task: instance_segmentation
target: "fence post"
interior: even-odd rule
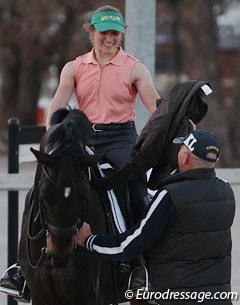
[[[16,262],[18,257],[18,191],[9,191],[8,194],[8,266],[9,266]],[[13,117],[8,120],[8,173],[19,173],[19,158],[18,160],[19,152],[19,126],[20,124],[18,119]],[[18,303],[12,298],[8,296],[8,305],[15,305]]]

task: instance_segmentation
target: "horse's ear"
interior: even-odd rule
[[[95,155],[89,155],[85,156],[83,161],[84,165],[89,166],[95,165],[101,160],[104,158],[105,154],[99,154]]]
[[[54,166],[56,164],[56,160],[51,156],[43,152],[36,150],[31,147],[30,150],[35,156],[38,162],[44,165],[49,166]]]

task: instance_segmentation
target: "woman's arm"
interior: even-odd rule
[[[139,62],[134,65],[131,75],[131,82],[136,88],[145,107],[152,113],[156,110],[156,100],[160,98],[160,97],[156,89],[155,89],[151,75],[149,71],[145,65]]]
[[[75,60],[67,63],[63,68],[61,72],[59,84],[55,94],[51,103],[49,109],[46,120],[46,128],[48,129],[50,126],[50,120],[53,113],[57,110],[61,108],[66,108],[72,95],[74,89],[75,73]]]

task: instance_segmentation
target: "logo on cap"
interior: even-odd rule
[[[102,23],[104,21],[110,21],[108,20],[116,21],[120,23],[121,23],[121,18],[117,16],[107,15],[103,16],[101,18]]]
[[[112,30],[118,31],[119,32],[124,33],[125,29],[125,26],[123,17],[121,13],[112,11],[107,11],[105,12],[100,12],[93,15],[91,21],[91,25],[94,25],[95,29],[101,32]]]
[[[194,146],[193,146],[197,141],[197,139],[192,135],[194,134],[190,134],[188,138],[183,142],[186,147],[192,152],[194,150]]]

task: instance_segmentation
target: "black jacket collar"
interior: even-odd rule
[[[172,175],[161,180],[160,187],[160,188],[172,183],[178,182],[186,180],[206,179],[214,179],[216,176],[215,170],[213,168],[211,169],[196,169],[179,172],[179,171],[173,174]]]

